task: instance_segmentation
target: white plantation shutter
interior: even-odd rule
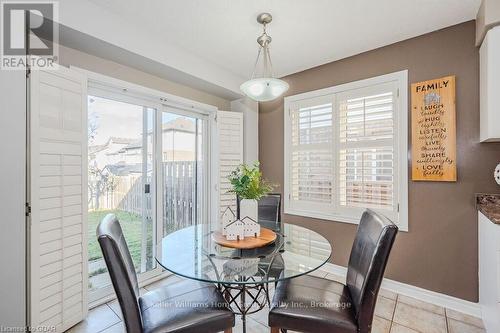
[[[82,75],[61,67],[59,70],[45,71],[33,71],[30,80],[30,203],[32,207],[30,230],[30,326],[56,326],[56,332],[62,332],[82,320],[87,312],[87,271],[86,228],[86,142],[87,138],[86,115],[86,80]]]
[[[354,223],[358,222],[363,211],[368,208],[376,210],[398,223],[403,231],[407,229],[407,73],[403,71],[285,98],[285,198],[284,203],[285,213]]]
[[[392,212],[397,204],[395,197],[395,167],[394,152],[396,142],[395,138],[394,103],[397,92],[397,87],[393,82],[352,90],[336,95],[339,117],[338,145],[339,199],[340,207],[351,208],[369,208]]]
[[[333,148],[332,144],[333,134],[333,108],[331,98],[321,97],[305,101],[301,101],[293,105],[290,109],[290,162],[290,178],[289,199],[290,205],[299,210],[309,208],[327,212],[333,200]]]
[[[217,111],[217,121],[219,141],[219,194],[220,208],[219,217],[227,207],[230,207],[236,215],[236,196],[231,193],[227,193],[231,188],[230,183],[227,177],[239,164],[243,163],[243,113],[237,112]]]

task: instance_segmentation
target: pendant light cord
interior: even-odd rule
[[[262,44],[258,42],[259,48],[257,56],[252,74],[251,79],[254,79],[256,74],[257,68],[262,51],[263,49],[263,68],[262,77],[270,76],[272,79],[274,76],[273,68],[269,48],[270,38],[267,34],[266,28],[266,24],[263,22],[263,33],[260,37],[264,36],[269,37],[269,41],[262,42]]]

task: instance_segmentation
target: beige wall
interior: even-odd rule
[[[386,277],[423,288],[472,301],[478,301],[478,268],[477,215],[474,196],[477,192],[500,193],[500,187],[493,181],[493,170],[500,161],[500,143],[479,143],[479,67],[478,50],[475,46],[475,21],[455,26],[291,75],[285,78],[291,87],[288,96],[300,93],[407,69],[409,73],[409,83],[456,74],[457,84],[457,147],[458,181],[451,183],[415,182],[409,181],[409,233],[399,232],[386,273]],[[259,154],[264,176],[279,184],[283,184],[283,98],[273,102],[260,104],[259,121]],[[346,266],[356,229],[356,225],[285,215],[285,221],[313,228],[327,237],[333,246],[333,263]]]
[[[94,56],[68,47],[60,46],[59,53],[59,63],[65,66],[73,65],[87,70],[119,79],[171,94],[218,107],[221,110],[230,110],[230,101],[193,88],[170,81],[138,70],[118,63]]]

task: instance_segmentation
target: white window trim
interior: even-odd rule
[[[284,213],[294,215],[348,223],[358,224],[360,216],[353,216],[336,213],[330,213],[316,212],[292,208],[290,202],[290,179],[291,125],[290,110],[291,104],[303,100],[329,95],[333,95],[353,89],[357,89],[369,86],[391,82],[396,82],[398,89],[397,110],[395,113],[395,119],[397,123],[397,131],[395,140],[397,147],[395,152],[396,156],[395,160],[397,164],[397,180],[398,188],[397,201],[399,204],[398,220],[394,221],[399,227],[401,231],[408,231],[408,70],[401,71],[361,80],[317,90],[285,97],[284,102]],[[335,109],[335,99],[332,97],[332,102]]]

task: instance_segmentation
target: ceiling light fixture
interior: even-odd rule
[[[259,46],[258,53],[251,79],[243,83],[240,88],[243,93],[252,99],[259,102],[271,101],[282,95],[284,93],[289,89],[288,83],[280,79],[274,78],[271,59],[269,49],[269,45],[273,39],[266,33],[266,27],[272,20],[271,14],[267,13],[263,13],[257,16],[257,22],[263,25],[263,33],[257,39]],[[262,72],[258,68],[260,63],[259,61],[262,57]]]

